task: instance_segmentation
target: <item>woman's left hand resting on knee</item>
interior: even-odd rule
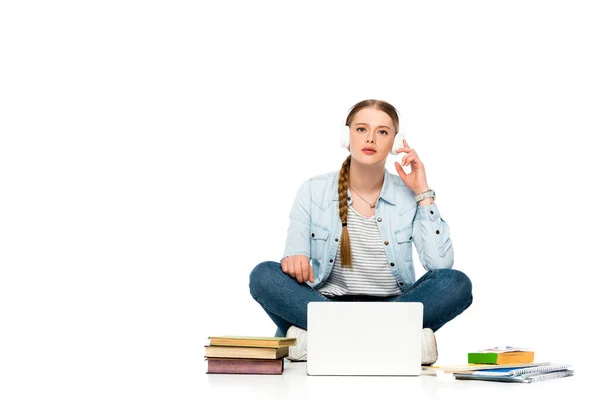
[[[289,256],[283,259],[281,263],[283,272],[291,276],[296,278],[299,283],[302,283],[306,281],[314,282],[314,275],[312,267],[307,256],[301,255],[297,255],[295,256]]]

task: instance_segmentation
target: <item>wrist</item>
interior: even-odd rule
[[[432,199],[431,197],[422,200],[418,202],[418,205],[419,207],[424,206],[433,205],[434,203],[433,197]]]
[[[429,206],[434,204],[435,196],[435,192],[427,186],[426,187],[422,187],[415,189],[415,199],[417,202],[419,207],[424,206]]]

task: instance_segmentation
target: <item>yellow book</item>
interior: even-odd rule
[[[276,348],[284,346],[292,346],[296,345],[296,338],[278,337],[265,337],[243,336],[209,336],[210,345],[217,346],[230,346],[253,347],[265,347]]]
[[[275,348],[273,347],[269,348],[263,347],[248,347],[226,346],[217,346],[207,345],[205,348],[205,357],[247,358],[264,359],[277,359],[285,357],[289,354],[289,346],[283,346]]]

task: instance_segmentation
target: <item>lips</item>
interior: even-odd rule
[[[366,154],[371,155],[377,152],[374,150],[366,149],[361,150]]]

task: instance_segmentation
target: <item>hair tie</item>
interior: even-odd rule
[[[347,223],[342,223],[342,227],[347,226]]]

